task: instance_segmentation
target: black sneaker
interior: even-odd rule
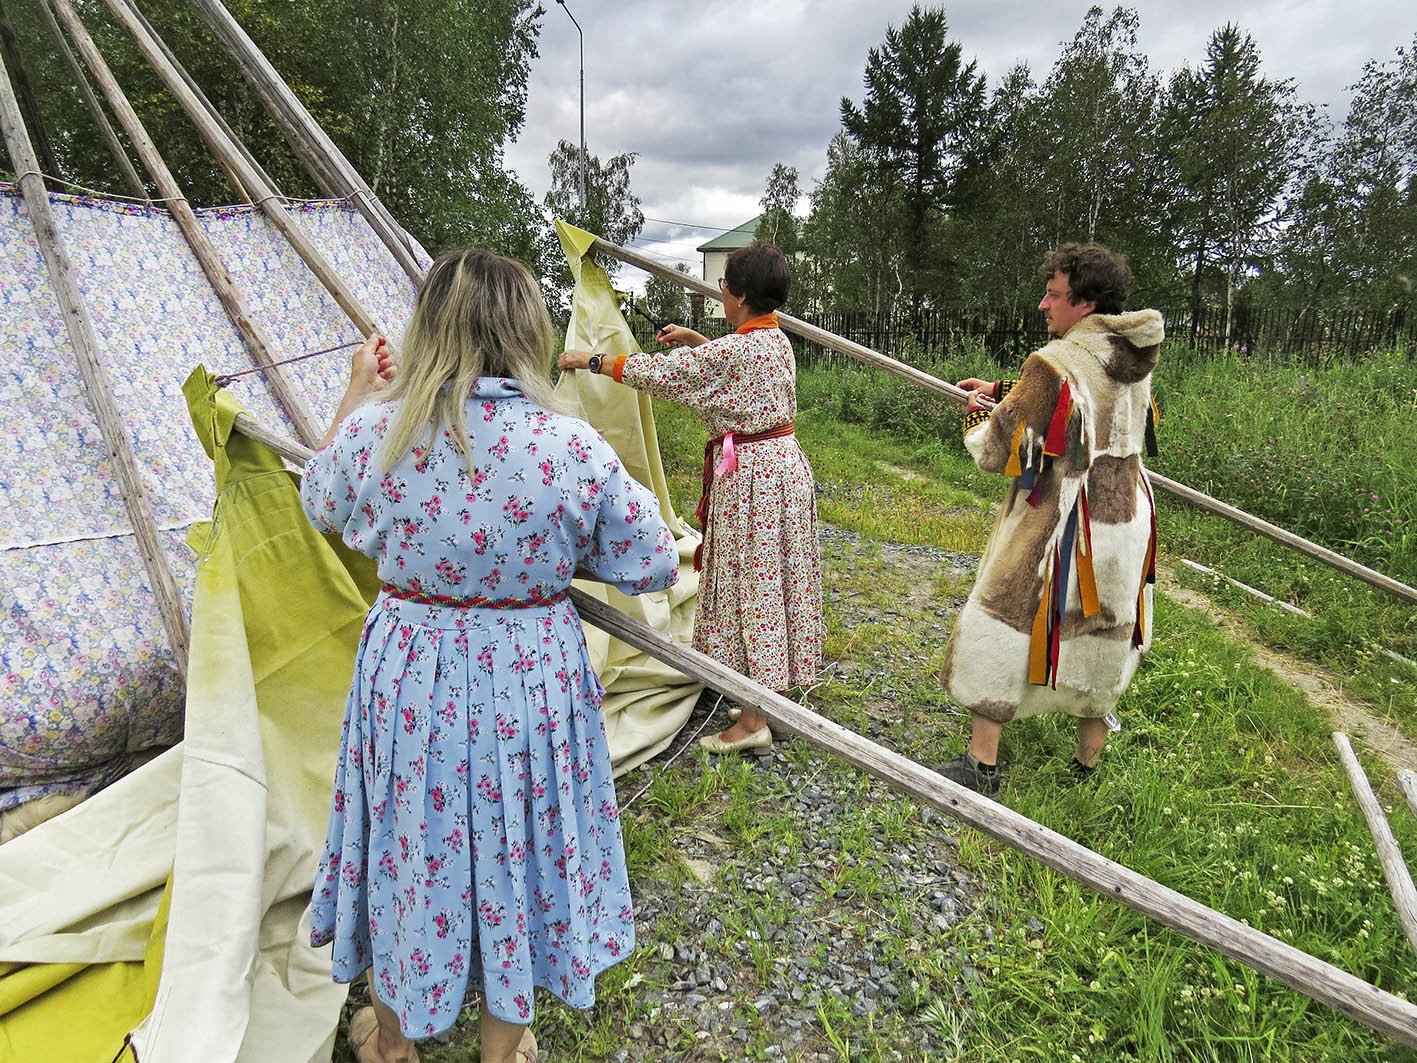
[[[1075,755],[1070,766],[1071,774],[1076,782],[1084,782],[1091,778],[1097,769],[1097,765],[1088,766],[1083,764]]]
[[[966,751],[959,757],[939,767],[937,771],[943,777],[974,791],[987,796],[993,796],[998,791],[1002,770],[999,765],[986,765]]]

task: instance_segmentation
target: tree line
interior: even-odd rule
[[[1266,75],[1257,41],[1232,22],[1215,29],[1200,62],[1163,76],[1137,48],[1139,17],[1131,8],[1092,8],[1042,80],[1020,63],[992,85],[950,33],[945,9],[917,6],[866,53],[863,96],[841,101],[839,130],[825,147],[825,173],[804,196],[796,170],[779,163],[767,178],[759,236],[783,247],[797,262],[793,308],[806,314],[861,310],[890,315],[946,307],[1026,308],[1037,302],[1037,265],[1046,249],[1069,240],[1097,240],[1128,251],[1137,274],[1139,303],[1224,308],[1227,323],[1237,303],[1292,309],[1406,310],[1417,298],[1417,39],[1357,71],[1351,107],[1340,123],[1301,99],[1295,82]],[[543,8],[528,0],[229,0],[227,5],[390,209],[432,251],[477,243],[534,264],[553,303],[564,301],[567,276],[547,220],[554,214],[624,244],[644,222],[631,181],[634,153],[587,158],[586,204],[579,202],[579,149],[563,140],[549,158],[550,190],[541,201],[503,163],[503,146],[521,130]],[[52,177],[106,191],[127,191],[34,0],[0,0],[0,45]],[[318,195],[266,113],[186,0],[144,0],[144,10],[178,58],[288,196]],[[230,203],[232,190],[183,115],[99,0],[73,0],[191,200]],[[661,316],[678,316],[675,286],[660,283],[647,294]]]
[[[1048,249],[1066,241],[1098,241],[1128,252],[1138,279],[1138,303],[1220,308],[1227,328],[1237,301],[1285,309],[1407,310],[1417,301],[1417,41],[1362,67],[1347,117],[1338,125],[1300,97],[1295,82],[1265,75],[1257,42],[1233,22],[1213,30],[1201,62],[1162,77],[1137,48],[1138,16],[1133,9],[1093,7],[1041,82],[1021,63],[991,87],[950,34],[944,9],[916,7],[867,54],[863,100],[842,99],[840,128],[828,146],[825,175],[808,194],[809,212],[796,218],[797,173],[779,164],[769,176],[758,235],[779,234],[778,242],[799,254],[797,305],[809,313],[865,308],[886,313],[946,306],[1032,307],[1037,299],[1039,262]]]

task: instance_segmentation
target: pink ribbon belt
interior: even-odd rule
[[[705,446],[701,497],[695,512],[706,541],[708,530],[708,502],[710,490],[715,477],[725,475],[737,468],[737,456],[736,447],[766,440],[788,436],[794,433],[794,422],[790,421],[783,425],[757,433],[745,433],[727,432],[724,436],[710,439]],[[702,567],[702,541],[694,554],[694,568],[699,571]],[[713,463],[713,451],[718,445],[722,446],[721,458],[716,467]]]

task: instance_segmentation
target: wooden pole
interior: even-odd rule
[[[1153,486],[1343,572],[1412,604],[1417,604],[1417,589],[1344,557],[1328,549],[1148,469],[1147,474]],[[786,314],[778,313],[778,320],[783,327],[827,348],[884,370],[929,390],[960,402],[965,399],[965,392],[955,386],[913,367]],[[592,246],[594,250],[604,253],[657,276],[674,281],[691,290],[717,299],[717,289],[635,252],[597,238]]]
[[[270,339],[255,321],[249,307],[174,178],[69,0],[53,0],[57,11],[138,154],[230,318],[249,349],[256,363],[264,368],[273,393],[306,443],[313,443],[323,435],[323,428],[308,405],[276,362]]]
[[[1352,748],[1348,736],[1340,732],[1334,732],[1332,738],[1374,840],[1376,850],[1407,937],[1413,948],[1417,951],[1417,891],[1390,826],[1365,773]]]
[[[310,138],[288,108],[278,104],[272,93],[273,85],[284,83],[259,49],[225,8],[219,3],[214,6],[193,0],[192,5],[257,94],[297,156],[305,165],[325,196],[332,198],[343,198],[346,193],[344,183],[325,155],[315,150]]]
[[[1092,889],[1242,963],[1398,1041],[1417,1047],[1417,1006],[1158,883],[1063,836],[781,696],[573,587],[570,596],[584,620],[719,692],[766,715],[775,727],[837,756],[904,793],[1033,858]],[[235,428],[292,462],[303,465],[314,452],[275,432],[243,413],[236,416]]]
[[[275,192],[246,161],[166,59],[152,34],[146,30],[126,0],[105,0],[118,21],[131,35],[156,73],[182,105],[213,153],[236,173],[242,183],[258,197],[260,207],[300,256],[363,336],[381,331],[308,237],[304,230],[284,208]]]
[[[145,187],[94,93],[83,70],[58,25],[46,0],[35,0],[42,18],[73,78],[76,87],[93,120],[119,167],[130,190],[136,198],[145,200],[149,198]]]
[[[415,284],[421,283],[423,274],[400,227],[350,163],[239,24],[219,0],[192,0],[193,5],[225,48],[281,128],[293,150],[328,196],[348,197]]]
[[[8,67],[21,114],[28,129],[32,131],[32,136],[40,157],[44,160],[45,173],[59,180],[63,180],[63,174],[46,131],[34,92],[23,63],[18,43],[5,11],[3,0],[0,0],[0,56]]]
[[[1400,769],[1397,773],[1398,782],[1413,815],[1417,817],[1417,773],[1406,769]]]
[[[280,196],[280,191],[276,183],[237,136],[172,51],[157,34],[141,10],[135,5],[132,11],[144,28],[157,44],[173,68],[196,97],[207,113],[218,125],[230,141],[235,145],[247,162],[260,176],[265,185]]]
[[[1417,589],[1365,566],[1264,520],[1148,469],[1149,480],[1156,488],[1233,522],[1271,540],[1321,562],[1412,604],[1417,604]]]
[[[1197,572],[1216,577],[1268,604],[1274,604],[1293,615],[1312,620],[1311,614],[1291,604],[1189,559],[1182,558],[1179,563]]]
[[[36,172],[36,161],[3,63],[0,59],[0,128],[16,171],[27,208],[78,363],[88,399],[108,451],[138,548],[178,669],[185,680],[189,648],[189,630],[174,577],[168,567],[129,436],[113,398],[107,373],[97,358],[98,343],[52,213],[42,180]]]

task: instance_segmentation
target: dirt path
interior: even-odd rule
[[[1158,572],[1158,590],[1174,601],[1202,611],[1224,629],[1228,635],[1249,649],[1256,662],[1269,669],[1288,685],[1304,693],[1312,703],[1327,714],[1334,728],[1360,740],[1367,748],[1381,756],[1394,769],[1417,770],[1417,746],[1393,726],[1376,717],[1364,706],[1347,699],[1343,694],[1341,678],[1316,665],[1255,642],[1240,622],[1199,591],[1181,586],[1172,572]]]

